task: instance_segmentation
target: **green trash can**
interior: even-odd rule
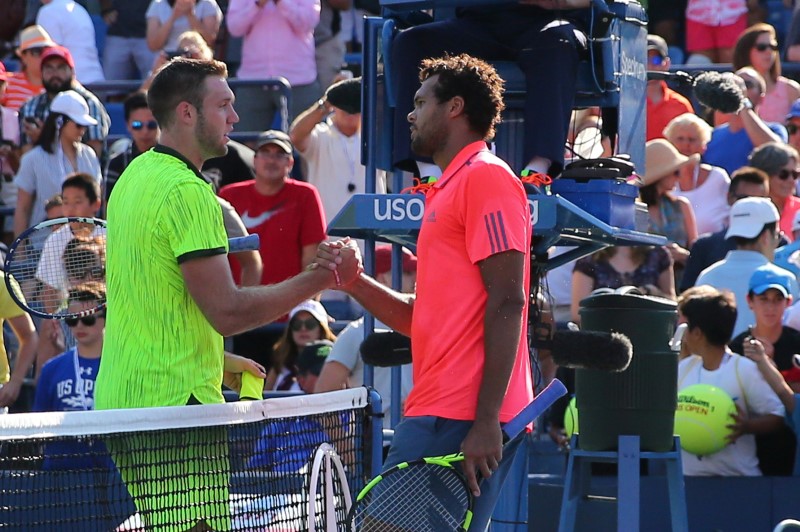
[[[623,333],[629,337],[633,345],[633,358],[629,367],[624,372],[614,373],[583,369],[576,370],[576,396],[580,420],[579,449],[590,451],[602,451],[617,450],[619,435],[639,435],[642,451],[665,452],[672,450],[675,412],[677,400],[677,375],[678,353],[670,349],[669,343],[674,333],[677,319],[677,304],[670,300],[617,291],[592,295],[582,301],[580,310],[582,329]]]

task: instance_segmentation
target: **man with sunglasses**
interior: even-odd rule
[[[20,43],[15,52],[21,63],[21,71],[9,74],[7,92],[0,98],[0,105],[16,111],[30,98],[39,94],[44,90],[42,82],[40,63],[41,54],[45,49],[56,45],[47,32],[41,26],[33,25],[22,30],[20,34]]]
[[[788,144],[800,152],[800,99],[798,99],[792,105],[789,112],[786,117],[785,125],[788,135]]]
[[[148,105],[146,93],[142,92],[134,92],[124,100],[124,115],[127,127],[131,140],[126,149],[110,159],[107,165],[105,199],[109,197],[118,178],[134,158],[157,145],[160,131],[157,123]]]
[[[695,113],[691,103],[682,95],[668,87],[664,80],[647,80],[647,122],[646,141],[664,137],[663,130],[672,119],[684,113]],[[666,41],[661,36],[649,34],[647,38],[647,51],[648,57],[647,70],[657,72],[668,72],[671,64]]]

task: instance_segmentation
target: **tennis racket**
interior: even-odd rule
[[[423,532],[466,531],[470,529],[474,499],[458,463],[464,460],[462,452],[450,455],[424,458],[399,464],[376,477],[366,485],[358,495],[348,517],[347,530],[351,532]],[[522,432],[526,426],[540,415],[568,390],[555,378],[532,402],[503,427],[504,437],[510,440]]]
[[[77,217],[63,217],[42,222],[24,231],[12,244],[6,256],[4,266],[6,287],[15,303],[30,314],[47,319],[81,318],[105,309],[105,300],[93,308],[87,308],[78,312],[69,312],[67,303],[70,288],[84,283],[95,284],[105,289],[106,239],[106,221],[97,218]],[[259,241],[258,234],[228,240],[231,253],[258,249]]]

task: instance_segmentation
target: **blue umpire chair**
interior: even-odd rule
[[[637,167],[644,164],[646,60],[646,15],[641,5],[635,2],[592,0],[589,16],[587,57],[579,63],[574,108],[598,107],[602,109],[607,133],[617,140],[617,152],[629,154]],[[397,75],[391,63],[393,41],[398,32],[397,21],[390,14],[423,7],[448,10],[456,4],[482,4],[481,0],[384,0],[382,4],[389,17],[365,19],[364,68],[365,88],[363,98],[365,136],[362,141],[362,159],[368,163],[371,159],[377,169],[393,170],[392,156],[394,112],[397,105],[393,76]],[[522,168],[522,107],[526,94],[526,83],[522,71],[514,62],[501,61],[492,63],[506,82],[506,110],[495,140],[497,153],[515,168]]]

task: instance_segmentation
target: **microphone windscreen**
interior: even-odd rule
[[[616,372],[624,371],[629,366],[633,353],[633,347],[629,338],[622,333],[583,330],[579,331],[559,330],[554,333],[552,355],[555,363],[561,366],[584,369],[592,369],[601,371]]]
[[[698,100],[704,105],[718,111],[725,113],[735,113],[742,107],[745,96],[741,88],[734,80],[732,75],[723,75],[717,72],[703,72],[695,77],[694,86],[694,92]]]
[[[360,347],[361,356],[364,363],[378,367],[389,367],[407,364],[412,362],[411,351],[411,342],[409,337],[393,331],[386,332],[374,332],[366,337]]]

